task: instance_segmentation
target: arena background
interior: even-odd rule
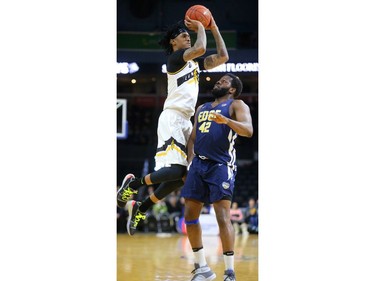
[[[165,27],[184,18],[184,14],[189,7],[196,4],[204,5],[210,9],[225,41],[229,54],[229,60],[224,68],[223,72],[200,72],[200,91],[197,106],[212,99],[210,92],[215,82],[226,72],[232,72],[239,76],[243,82],[244,88],[240,98],[250,107],[254,129],[254,134],[251,139],[238,137],[237,146],[238,171],[234,199],[241,207],[245,207],[250,197],[258,198],[258,4],[257,0],[245,0],[229,1],[221,0],[183,1],[161,0],[157,1],[151,0],[130,1],[126,0],[117,0],[117,60],[118,64],[117,85],[117,96],[118,100],[117,115],[117,185],[120,185],[123,178],[129,172],[139,175],[153,171],[157,139],[156,131],[158,118],[162,110],[163,104],[166,97],[167,81],[166,74],[162,72],[162,67],[166,62],[166,57],[164,51],[157,43]],[[212,35],[207,30],[207,39],[208,43],[206,55],[216,51]],[[196,37],[194,32],[190,32],[194,43]],[[124,118],[126,112],[126,123]]]

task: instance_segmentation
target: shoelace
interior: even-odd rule
[[[192,270],[191,274],[195,274],[196,272],[200,267],[198,268],[196,268]]]
[[[127,200],[132,196],[130,195],[137,194],[138,190],[131,190],[130,188],[126,188],[128,189],[125,189],[121,197],[122,200]]]
[[[223,280],[226,281],[235,280],[235,277],[233,275],[229,275]]]
[[[136,227],[141,219],[144,220],[146,217],[146,215],[141,214],[143,213],[138,212],[135,217],[135,220],[133,226]]]
[[[200,267],[198,267],[194,268],[191,272],[191,274],[195,274],[196,272]]]

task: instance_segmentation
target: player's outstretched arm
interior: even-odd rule
[[[224,63],[228,61],[229,57],[225,43],[221,35],[218,27],[212,15],[210,25],[209,29],[210,29],[213,35],[216,44],[217,54],[214,54],[206,57],[204,61],[204,65],[205,69],[211,69]]]
[[[228,118],[224,116],[219,113],[213,112],[211,114],[213,121],[220,124],[224,124],[228,126],[232,129],[239,135],[245,137],[252,137],[253,131],[252,120],[249,107],[241,100],[234,100],[231,106],[232,112],[231,114],[232,118]]]

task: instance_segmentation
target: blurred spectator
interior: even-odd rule
[[[181,213],[183,217],[185,205],[185,199],[183,197],[179,197],[179,201],[181,208]]]
[[[254,198],[250,198],[248,202],[248,207],[246,208],[245,217],[245,221],[247,222],[248,226],[248,231],[251,233],[258,233],[258,205],[255,200]]]
[[[168,214],[168,209],[166,204],[164,200],[161,200],[154,204],[152,208],[152,213],[159,221],[160,217],[166,214]]]
[[[147,218],[145,222],[149,224],[150,219],[152,221],[153,217],[156,221],[156,231],[159,233],[163,233],[167,232],[168,233],[172,231],[172,227],[169,216],[167,204],[166,205],[165,199],[163,199],[154,204],[152,208],[152,215]]]
[[[180,201],[179,202],[179,197],[173,194],[166,198],[166,204],[169,215],[170,223],[170,225],[173,227],[171,228],[177,232],[177,223],[182,216],[183,207]]]
[[[235,231],[235,235],[239,235],[241,233],[246,234],[247,232],[247,226],[245,222],[244,221],[244,217],[243,212],[239,207],[238,209],[238,204],[237,202],[233,202],[230,211],[231,221],[233,225]],[[241,229],[240,231],[240,227],[241,225]]]
[[[174,195],[171,195],[166,198],[166,203],[165,201],[168,211],[169,214],[176,213],[181,213],[182,209],[181,202],[180,204],[178,196]]]

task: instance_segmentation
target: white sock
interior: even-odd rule
[[[227,255],[223,255],[225,267],[225,271],[226,270],[230,269],[234,271],[234,255],[228,256]]]
[[[207,265],[207,262],[206,262],[204,249],[203,248],[196,252],[193,252],[194,256],[194,262],[199,264],[200,267]]]

